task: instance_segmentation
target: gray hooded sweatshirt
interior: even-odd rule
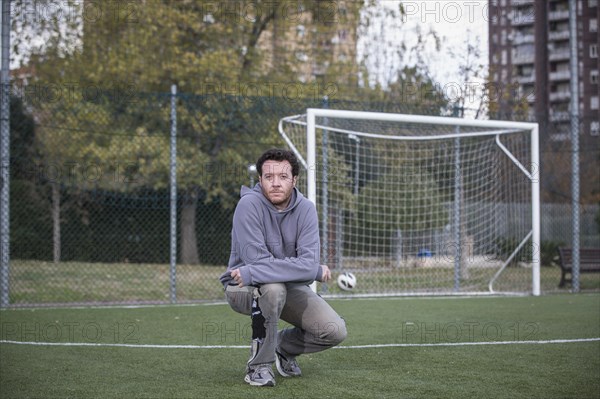
[[[231,237],[231,252],[227,271],[220,276],[221,283],[226,287],[232,280],[231,271],[239,268],[244,286],[272,283],[283,283],[292,282],[309,284],[316,280],[321,281],[322,269],[320,265],[320,244],[317,213],[314,204],[306,198],[294,187],[288,208],[280,212],[263,194],[259,183],[253,189],[243,186],[241,190],[241,198],[234,213]]]

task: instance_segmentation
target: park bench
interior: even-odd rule
[[[581,274],[588,273],[600,272],[600,248],[580,248],[580,266],[579,270]],[[564,287],[568,283],[572,283],[573,250],[572,248],[566,247],[559,247],[561,275],[561,280],[558,287]],[[567,274],[571,274],[571,279],[566,278]]]

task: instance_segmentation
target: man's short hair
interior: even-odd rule
[[[261,155],[256,164],[258,175],[262,177],[262,167],[264,163],[269,160],[279,161],[283,161],[287,160],[290,164],[292,168],[292,176],[299,176],[300,166],[298,160],[294,153],[291,151],[283,149],[274,148],[268,150]]]

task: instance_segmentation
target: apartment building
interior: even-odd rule
[[[333,81],[342,76],[350,79],[357,76],[356,53],[356,42],[359,13],[362,3],[353,1],[340,0],[333,2],[315,2],[307,7],[298,2],[298,8],[291,12],[278,13],[271,26],[262,36],[257,46],[264,50],[261,61],[264,67],[276,73],[282,71],[288,71],[302,83],[324,83],[328,78]]]
[[[569,140],[571,130],[570,125],[571,78],[570,61],[569,0],[489,0],[489,51],[490,81],[502,86],[508,95],[498,97],[493,111],[501,118],[519,117],[538,122],[544,135],[541,139],[557,142]],[[600,139],[599,105],[600,87],[598,80],[600,61],[598,56],[600,7],[597,0],[577,0],[577,38],[578,58],[580,131],[583,143],[593,143],[596,147]],[[515,116],[515,109],[525,104],[525,115]]]

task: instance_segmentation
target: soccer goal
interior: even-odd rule
[[[355,274],[358,282],[353,295],[410,295],[503,293],[540,294],[540,242],[538,124],[503,121],[488,121],[426,116],[322,109],[308,109],[306,113],[280,119],[279,131],[291,150],[295,152],[306,171],[305,179],[301,179],[300,188],[317,206],[320,222],[322,263],[328,264],[334,273],[349,271]],[[333,295],[342,294],[335,285],[321,286],[321,292]]]

